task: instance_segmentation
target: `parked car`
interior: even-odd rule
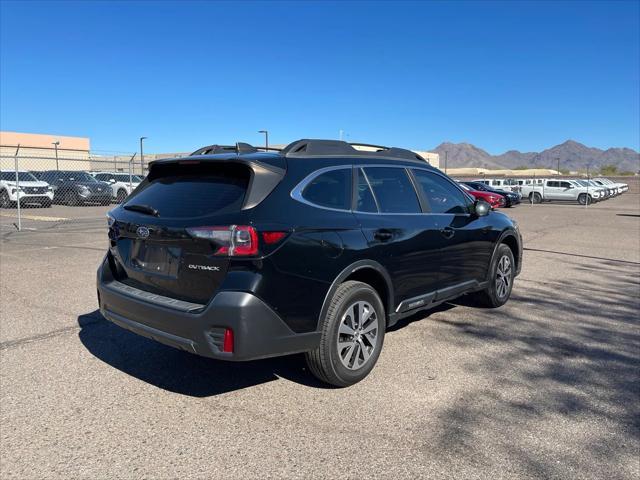
[[[473,182],[482,183],[488,186],[506,191],[519,192],[520,188],[518,181],[514,179],[506,178],[485,178],[473,180]]]
[[[52,170],[48,171],[38,172],[38,178],[49,183],[53,190],[54,195],[53,200],[56,203],[62,203],[68,205],[82,205],[92,203],[97,203],[103,205],[109,205],[111,202],[111,189],[110,185],[104,182],[99,182],[87,172],[81,171]]]
[[[511,207],[515,205],[520,204],[522,196],[519,192],[502,190],[490,186],[484,183],[478,182],[461,182],[474,190],[484,192],[496,194],[503,196],[505,199],[506,207]]]
[[[96,180],[105,182],[109,184],[111,189],[113,199],[118,203],[122,203],[127,196],[138,186],[141,181],[140,177],[132,174],[131,177],[128,173],[116,172],[91,172],[91,174]]]
[[[474,189],[470,187],[464,183],[460,183],[460,187],[464,190],[469,194],[475,198],[483,200],[490,204],[492,209],[504,207],[506,206],[506,200],[504,195]]]
[[[577,179],[573,180],[568,180],[569,182],[578,187],[588,188],[590,190],[599,192],[599,201],[606,200],[616,195],[615,191],[614,189],[601,186],[590,180]]]
[[[98,302],[103,317],[136,333],[193,353],[222,360],[238,361],[304,352],[311,372],[324,382],[343,387],[362,380],[373,368],[381,352],[386,329],[403,318],[466,293],[482,304],[496,308],[506,303],[522,262],[522,240],[516,223],[506,215],[492,211],[486,202],[472,198],[455,182],[411,151],[388,147],[375,152],[358,151],[343,141],[299,140],[277,153],[260,153],[249,145],[236,152],[152,161],[148,176],[134,193],[108,214],[109,248],[97,273]]]
[[[617,194],[621,194],[628,191],[628,185],[624,183],[619,182],[615,182],[611,180],[604,178],[594,178],[593,180],[596,184],[613,188],[615,188]]]
[[[7,208],[15,204],[19,201],[21,205],[37,204],[43,207],[50,207],[53,199],[53,193],[52,189],[48,183],[39,180],[31,173],[27,171],[18,171],[17,183],[15,170],[4,170],[0,172],[0,208]]]
[[[558,180],[544,179],[539,183],[535,182],[531,184],[521,186],[522,192],[522,196],[528,198],[531,203],[540,203],[544,201],[568,201],[577,202],[582,205],[589,204],[601,200],[603,195],[600,190],[596,190],[592,188],[577,186],[567,180]]]

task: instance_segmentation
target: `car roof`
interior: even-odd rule
[[[419,166],[429,168],[434,168],[420,155],[410,150],[394,147],[386,147],[377,145],[356,143],[348,143],[343,141],[318,139],[302,139],[291,143],[281,150],[273,152],[271,148],[254,147],[245,143],[237,143],[235,147],[227,145],[212,145],[200,148],[187,157],[157,160],[151,163],[157,163],[181,161],[188,161],[195,157],[203,161],[224,161],[241,160],[247,162],[270,165],[279,168],[286,168],[288,162],[294,161],[315,162],[323,167],[327,164],[340,165],[379,163],[391,163],[409,166]]]

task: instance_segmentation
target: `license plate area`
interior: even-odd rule
[[[135,269],[146,273],[177,278],[179,266],[182,254],[181,248],[162,244],[139,240],[134,240],[131,255],[131,266]]]

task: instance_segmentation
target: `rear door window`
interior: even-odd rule
[[[310,203],[323,207],[344,210],[351,210],[351,168],[341,168],[322,173],[315,177],[307,184],[302,192],[302,197]]]
[[[357,199],[356,211],[374,213],[378,212],[377,205],[367,179],[362,169],[358,169]]]
[[[129,198],[126,205],[142,205],[149,206],[157,210],[159,217],[167,218],[194,217],[232,212],[241,209],[246,193],[250,175],[247,167],[240,165],[228,164],[224,165],[207,165],[197,168],[188,168],[180,169],[179,165],[168,166],[160,174],[148,179],[146,183]]]
[[[430,211],[434,213],[447,213],[452,214],[461,213],[467,213],[467,209],[468,201],[463,193],[454,185],[449,181],[442,177],[436,174],[422,170],[414,170],[413,172],[425,199],[429,205]]]
[[[416,192],[404,168],[382,167],[365,167],[364,171],[371,186],[381,213],[421,213],[421,209]]]

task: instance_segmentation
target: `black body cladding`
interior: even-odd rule
[[[407,315],[487,285],[489,267],[498,244],[505,243],[512,249],[517,273],[521,267],[521,236],[510,218],[496,211],[480,217],[474,213],[474,200],[446,176],[409,150],[380,148],[378,152],[362,152],[343,142],[300,140],[277,154],[242,148],[208,156],[206,147],[185,158],[151,162],[149,175],[123,204],[113,209],[109,233],[110,247],[97,276],[102,313],[109,319],[138,333],[206,356],[238,360],[310,350],[318,343],[320,323],[333,292],[344,280],[353,279],[370,284],[383,300],[388,326]],[[220,245],[210,239],[194,237],[191,228],[251,226],[257,233],[258,250],[247,256],[218,255]],[[210,331],[232,327],[241,350],[227,355],[212,345]],[[225,316],[213,306],[233,298],[242,303],[233,309],[225,303]],[[156,216],[125,208],[137,204],[154,207]],[[267,243],[264,232],[279,232],[278,242]],[[141,238],[138,228],[146,227],[148,236]],[[260,343],[245,338],[259,334]]]

